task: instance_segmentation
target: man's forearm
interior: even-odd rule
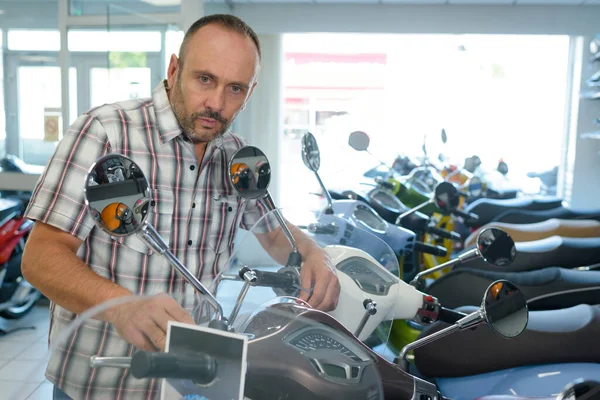
[[[130,291],[100,276],[94,272],[66,245],[59,243],[47,241],[35,242],[35,252],[25,252],[23,260],[23,272],[25,279],[52,301],[70,311],[79,314],[97,305],[113,298],[132,295]],[[98,319],[109,320],[111,313],[110,309],[94,317]]]

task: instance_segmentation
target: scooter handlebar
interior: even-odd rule
[[[456,215],[457,216],[462,217],[465,221],[465,222],[469,221],[473,222],[478,220],[479,219],[478,215],[471,213],[465,213],[459,210],[457,210],[452,213]]]
[[[131,372],[134,377],[139,379],[146,378],[163,378],[186,379],[193,380],[198,383],[205,384],[212,382],[216,378],[217,372],[217,362],[213,357],[206,354],[197,352],[175,353],[152,352],[138,351],[133,356],[131,362]]]
[[[431,227],[427,227],[426,231],[429,233],[445,238],[456,241],[460,241],[462,239],[461,238],[460,234],[440,228],[433,226],[429,226]]]
[[[439,313],[438,316],[438,321],[441,321],[450,324],[454,324],[459,320],[466,316],[467,316],[467,314],[450,309],[444,307],[440,307]]]
[[[249,271],[253,272],[255,279],[251,283],[252,286],[261,286],[270,287],[276,289],[281,289],[288,290],[298,286],[298,279],[290,273],[272,272],[257,270],[251,270],[245,267],[240,270],[240,276],[243,279],[244,274]]]
[[[435,256],[438,256],[443,257],[447,256],[447,249],[443,247],[434,245],[432,245],[417,241],[417,242],[414,243],[414,248],[413,246],[414,251],[424,253],[431,254]]]

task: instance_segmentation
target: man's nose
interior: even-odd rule
[[[225,94],[223,88],[218,87],[210,91],[207,97],[205,106],[215,112],[220,112],[224,109],[225,103]]]

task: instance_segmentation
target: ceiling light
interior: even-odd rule
[[[172,6],[179,5],[181,4],[181,0],[143,0],[141,1],[155,6]]]

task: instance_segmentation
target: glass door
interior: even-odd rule
[[[55,149],[58,142],[62,137],[61,88],[61,76],[57,56],[51,54],[41,55],[12,54],[7,59],[7,107],[7,133],[6,153],[15,154],[27,163],[40,166],[45,165]],[[71,84],[69,100],[70,114],[76,115],[77,107],[77,67],[71,67],[69,73]]]

